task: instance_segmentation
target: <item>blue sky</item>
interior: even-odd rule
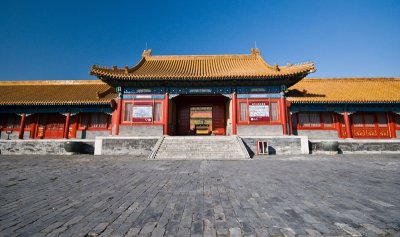
[[[4,1],[0,10],[0,64],[1,69],[0,80],[95,79],[87,74],[92,64],[111,66],[135,65],[140,59],[147,42],[148,47],[153,49],[153,55],[210,54],[247,54],[256,43],[266,61],[271,64],[299,63],[309,61],[315,62],[317,70],[311,77],[383,77],[400,76],[400,0],[330,0],[218,1],[81,1],[71,0],[39,1]]]

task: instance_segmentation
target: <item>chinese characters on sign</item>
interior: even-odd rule
[[[269,103],[267,102],[253,102],[249,104],[249,117],[250,121],[268,121],[270,120],[269,107]]]
[[[132,113],[132,121],[135,122],[152,122],[153,114],[153,107],[150,105],[145,105],[143,106],[135,106]]]

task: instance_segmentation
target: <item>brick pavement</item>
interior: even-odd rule
[[[0,156],[0,236],[278,236],[400,236],[400,160],[398,155],[341,155],[337,156],[277,156],[265,159],[234,161],[136,160],[126,157],[61,156]]]

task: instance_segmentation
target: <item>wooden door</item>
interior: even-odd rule
[[[190,107],[187,105],[179,105],[177,109],[177,134],[180,135],[190,135]]]
[[[386,113],[361,112],[351,115],[352,123],[351,127],[353,136],[355,138],[390,138],[389,123],[388,118]]]
[[[214,105],[212,111],[212,127],[213,134],[220,135],[225,135],[226,131],[225,114],[225,106],[221,104],[222,105]]]
[[[36,136],[37,138],[50,139],[61,139],[63,138],[65,122],[65,116],[64,116],[60,114],[40,114],[39,117],[39,125],[37,129]]]
[[[340,114],[336,114],[338,115],[336,116],[338,120],[339,137],[341,138],[345,138],[347,137],[347,133],[344,120],[344,116]]]

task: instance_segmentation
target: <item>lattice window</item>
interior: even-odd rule
[[[239,103],[240,111],[240,115],[239,117],[240,121],[247,121],[247,103],[245,102],[241,102]]]
[[[377,114],[378,126],[381,127],[388,127],[388,121],[387,114],[385,113],[379,113]]]
[[[107,128],[108,120],[108,115],[103,113],[92,113],[91,116],[90,123],[90,127],[95,128]]]
[[[299,112],[298,115],[299,125],[302,127],[308,127],[312,126],[310,124],[309,114],[306,112]]]
[[[325,112],[323,113],[322,114],[322,119],[324,127],[333,127],[333,120],[332,113]]]
[[[154,121],[156,122],[160,122],[162,117],[162,103],[159,102],[155,102],[154,107]]]
[[[16,114],[2,114],[0,118],[0,127],[2,127],[4,129],[19,129],[21,120],[21,117]]]
[[[123,121],[130,122],[132,121],[132,112],[133,104],[131,103],[125,103],[124,115],[123,118],[124,118]]]
[[[309,115],[310,127],[321,127],[321,121],[320,114],[317,112],[310,112]]]
[[[84,113],[82,114],[81,115],[81,119],[80,124],[81,128],[94,129],[106,129],[108,128],[110,123],[111,123],[111,116],[107,114],[103,113]]]
[[[400,115],[396,114],[394,114],[395,116],[396,125],[397,129],[400,129]]]
[[[279,121],[279,107],[277,102],[272,102],[270,103],[271,111],[271,121]]]
[[[364,114],[365,126],[366,127],[375,127],[375,118],[374,114],[371,114],[367,113],[369,114]]]
[[[362,114],[353,114],[352,116],[353,126],[356,127],[363,127],[364,125],[363,117]]]

